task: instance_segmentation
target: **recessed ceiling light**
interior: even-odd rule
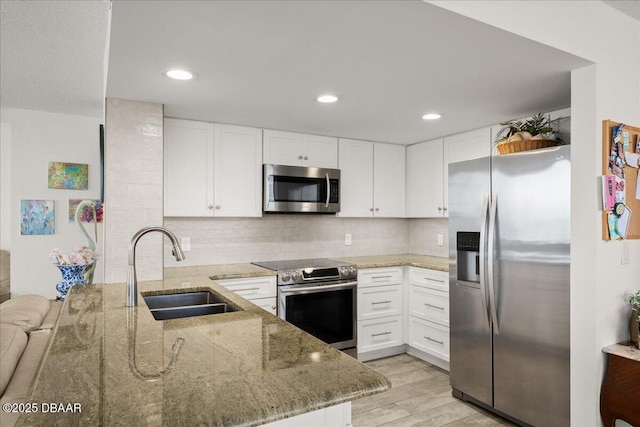
[[[436,120],[442,117],[442,115],[438,113],[429,113],[424,115],[421,117],[425,120]]]
[[[167,77],[178,80],[190,80],[194,78],[195,78],[195,74],[186,70],[174,69],[173,70],[169,70],[164,73]]]
[[[323,103],[332,103],[337,101],[338,100],[337,96],[331,95],[322,95],[317,98],[317,101]]]

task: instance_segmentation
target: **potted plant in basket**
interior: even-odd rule
[[[636,292],[629,295],[629,302],[632,309],[630,320],[630,337],[632,342],[640,349],[639,335],[640,333],[640,290],[636,291]]]
[[[497,147],[500,154],[506,154],[510,153],[554,146],[563,142],[557,135],[557,131],[552,127],[550,118],[541,113],[539,113],[526,120],[513,120],[501,123],[502,127],[498,133],[496,139]]]

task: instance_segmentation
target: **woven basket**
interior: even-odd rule
[[[558,141],[552,140],[530,139],[528,140],[521,140],[508,142],[504,141],[497,144],[497,149],[501,155],[524,151],[526,151],[556,146]]]

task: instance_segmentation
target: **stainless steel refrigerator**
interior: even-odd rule
[[[449,166],[450,338],[450,381],[455,396],[505,415],[521,424],[548,427],[569,425],[570,403],[570,317],[569,308],[570,254],[570,145],[455,163]]]

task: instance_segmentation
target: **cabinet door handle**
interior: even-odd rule
[[[277,307],[275,306],[271,306],[272,311],[273,310],[276,310]]]
[[[371,302],[372,305],[383,304],[388,304],[392,302],[388,300],[387,301]]]
[[[444,344],[443,341],[440,341],[427,336],[424,337],[424,338],[432,342],[438,343],[438,344],[442,345]]]
[[[386,276],[373,276],[372,279],[383,279],[390,278],[393,276],[389,275],[384,275]]]
[[[304,160],[308,160],[308,157],[306,156],[304,156]]]
[[[442,207],[438,207],[438,209],[437,207],[438,211],[442,211],[443,210]]]
[[[222,207],[220,205],[216,205],[215,207],[216,209],[220,209]]]
[[[302,160],[303,157],[301,155],[297,157],[299,158],[297,159]]]
[[[372,212],[375,210],[372,208],[370,208],[370,211]]]
[[[440,310],[444,310],[444,307],[438,306],[433,305],[428,303],[424,303],[425,306]]]
[[[379,208],[375,208],[376,213],[378,210],[379,212]]]
[[[372,334],[370,335],[373,337],[382,336],[386,335],[390,335],[392,333],[389,331],[380,333]]]
[[[446,211],[449,209],[446,207],[444,207],[443,210]]]
[[[237,292],[250,291],[257,290],[261,289],[259,287],[255,287],[255,288],[235,289],[229,289],[232,290],[233,292]]]
[[[208,205],[208,209],[213,209],[214,207],[214,205]]]

